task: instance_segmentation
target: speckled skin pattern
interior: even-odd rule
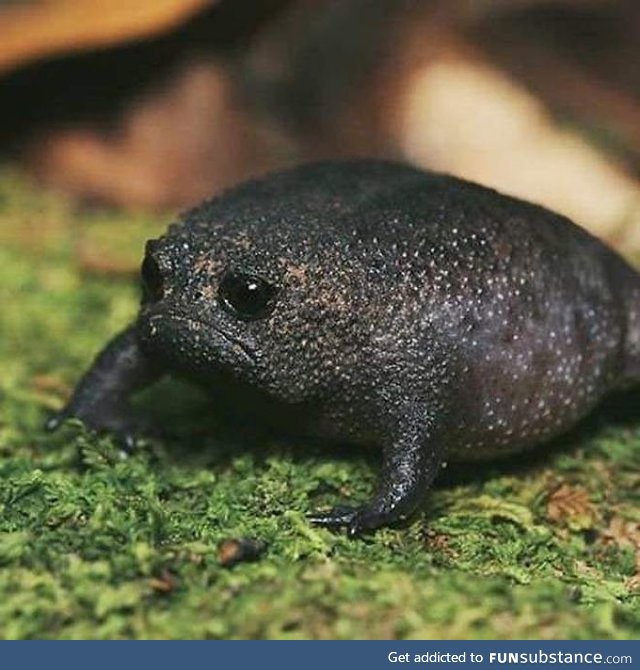
[[[216,409],[231,407],[247,416],[333,440],[357,442],[382,448],[383,464],[376,492],[362,507],[333,509],[313,516],[315,522],[333,527],[346,526],[350,535],[405,519],[416,510],[441,466],[449,459],[478,459],[520,451],[566,431],[593,408],[605,394],[636,382],[640,376],[640,280],[635,271],[604,245],[561,216],[464,181],[387,162],[357,161],[306,166],[242,185],[190,211],[161,238],[148,243],[143,270],[145,291],[138,319],[106,347],[83,378],[66,408],[48,423],[53,429],[67,416],[79,417],[91,428],[129,435],[133,424],[127,402],[130,395],[168,372],[205,385],[216,397]]]

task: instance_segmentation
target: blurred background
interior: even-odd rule
[[[640,2],[631,0],[0,0],[0,148],[3,160],[22,168],[43,184],[68,194],[77,204],[162,212],[186,207],[243,179],[297,163],[329,157],[381,156],[463,176],[561,211],[628,254],[640,252]]]

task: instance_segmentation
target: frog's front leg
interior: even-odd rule
[[[67,405],[47,421],[46,429],[52,431],[56,429],[68,418],[74,417],[79,419],[91,430],[112,432],[120,438],[127,447],[132,448],[139,424],[129,404],[129,399],[131,395],[159,379],[163,371],[141,350],[134,324],[116,336],[95,359],[92,365],[80,381]]]
[[[444,449],[440,442],[432,438],[424,431],[408,427],[383,449],[383,463],[375,494],[367,503],[359,507],[336,507],[325,513],[316,513],[309,518],[312,523],[333,528],[346,527],[348,536],[353,537],[380,527],[404,521],[412,517],[423,501],[441,466],[444,454]]]

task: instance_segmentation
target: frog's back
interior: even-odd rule
[[[365,263],[380,258],[385,278],[382,298],[393,321],[380,321],[381,332],[421,329],[425,350],[433,346],[435,336],[459,359],[463,377],[460,387],[459,412],[453,432],[460,437],[450,445],[452,455],[467,458],[487,457],[526,448],[565,431],[591,410],[607,393],[640,380],[640,281],[636,272],[602,243],[569,220],[543,208],[452,177],[379,162],[364,162],[312,167],[299,173],[310,194],[298,193],[308,211],[314,212],[316,191],[322,192],[322,213],[307,215],[307,223],[319,222],[323,229],[310,232],[335,239],[356,237]],[[336,207],[333,217],[326,218],[327,201]],[[283,180],[283,193],[291,185]]]
[[[203,228],[203,234],[209,234],[213,227],[237,230],[253,226],[268,235],[270,231],[285,230],[291,238],[302,237],[315,241],[345,238],[352,241],[354,233],[361,242],[380,237],[424,247],[430,243],[452,245],[463,236],[483,232],[533,248],[539,245],[562,254],[579,252],[598,255],[605,249],[599,242],[566,219],[543,208],[499,193],[491,189],[447,175],[420,170],[404,164],[387,161],[365,159],[346,161],[329,161],[305,165],[242,184],[192,210],[184,223],[191,228]]]
[[[559,397],[576,416],[585,413],[606,392],[640,378],[640,284],[637,274],[622,259],[568,219],[540,207],[450,176],[427,172],[396,163],[372,160],[311,164],[245,184],[205,204],[189,216],[187,224],[210,236],[212,225],[235,237],[239,229],[257,235],[274,253],[295,244],[311,248],[336,246],[335,265],[355,262],[364,265],[375,263],[383,280],[369,296],[386,306],[397,300],[396,323],[381,322],[381,328],[413,329],[417,303],[422,306],[425,328],[432,328],[440,305],[450,306],[440,323],[441,336],[457,343],[476,371],[484,394],[495,394],[497,387],[506,384],[535,396],[536,385],[544,384],[551,394],[540,401],[543,411]],[[569,386],[579,384],[574,393],[584,395],[584,402],[574,402]],[[558,387],[553,389],[541,376],[545,369]],[[567,372],[568,360],[579,361]],[[471,326],[477,336],[462,331]],[[482,347],[482,357],[473,347]]]
[[[545,209],[451,177],[435,175],[422,182],[409,180],[391,197],[383,193],[371,213],[377,212],[391,228],[386,231],[402,259],[408,249],[418,250],[408,271],[414,283],[423,287],[426,348],[430,346],[435,330],[457,356],[462,377],[453,431],[459,437],[451,442],[451,456],[466,458],[484,458],[524,449],[564,432],[582,418],[609,392],[640,381],[640,281],[637,274],[625,261],[572,222]],[[393,216],[394,200],[397,211],[404,213]]]

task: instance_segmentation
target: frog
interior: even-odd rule
[[[217,412],[238,412],[246,422],[299,432],[326,443],[350,443],[377,449],[382,458],[376,485],[367,501],[311,512],[310,522],[333,529],[345,529],[349,537],[412,521],[440,472],[448,462],[479,461],[523,453],[570,430],[609,394],[634,385],[640,378],[640,280],[637,272],[617,253],[564,216],[467,181],[392,161],[357,159],[301,165],[237,185],[181,215],[162,236],[147,243],[141,268],[142,296],[137,318],[105,346],[78,384],[65,407],[49,419],[47,428],[54,431],[70,416],[81,420],[90,430],[111,432],[133,445],[138,421],[130,399],[167,374],[207,388]]]

